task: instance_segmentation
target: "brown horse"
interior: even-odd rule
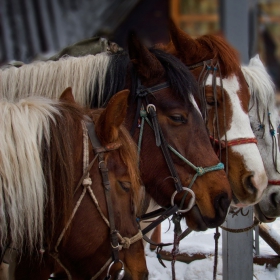
[[[16,250],[20,261],[15,277],[21,279],[48,279],[53,269],[54,262],[50,256],[63,266],[70,279],[89,279],[95,275],[102,279],[108,274],[115,279],[119,273],[125,273],[124,279],[147,279],[147,271],[141,233],[138,228],[135,214],[139,205],[140,185],[136,146],[122,124],[126,114],[128,91],[119,92],[110,101],[106,109],[91,110],[82,108],[75,103],[69,88],[64,92],[60,102],[40,97],[27,98],[17,103],[1,101],[0,132],[1,149],[0,154],[1,219],[0,224],[1,248],[8,246]],[[19,275],[22,267],[25,273]],[[38,272],[33,267],[40,267]]]
[[[1,72],[0,92],[7,98],[19,98],[23,94],[21,86],[28,92],[57,97],[57,93],[64,87],[72,86],[76,101],[84,105],[99,106],[106,106],[108,98],[114,94],[116,89],[125,88],[131,88],[125,125],[132,133],[134,140],[138,143],[141,178],[146,190],[160,206],[169,207],[172,203],[176,204],[187,211],[183,215],[186,219],[187,224],[194,230],[205,230],[209,227],[215,227],[223,222],[226,216],[231,198],[231,191],[224,171],[212,147],[200,113],[193,97],[198,90],[197,83],[188,69],[180,60],[165,52],[155,49],[149,50],[132,34],[129,39],[129,57],[126,52],[114,53],[102,53],[95,56],[75,57],[64,58],[58,61],[38,62],[15,69],[7,69]],[[12,89],[13,97],[4,94],[8,88]],[[189,192],[188,196],[182,201],[183,196]],[[18,81],[10,84],[11,80]],[[146,121],[141,124],[141,119]]]
[[[196,95],[195,97],[199,104],[202,111],[203,117],[213,142],[216,147],[222,161],[226,166],[229,180],[233,193],[233,205],[240,206],[244,206],[254,204],[260,200],[264,190],[267,185],[267,178],[262,160],[256,144],[256,140],[251,128],[248,114],[250,97],[248,86],[241,70],[240,64],[236,50],[231,47],[221,36],[209,35],[205,35],[194,39],[178,28],[171,21],[170,26],[170,32],[172,41],[166,46],[158,46],[161,48],[173,54],[181,60],[192,72],[200,86],[200,94]]]

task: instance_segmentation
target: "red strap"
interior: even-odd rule
[[[269,179],[268,184],[273,185],[280,185],[280,180],[270,180]]]
[[[229,147],[227,146],[232,146],[244,144],[254,143],[257,144],[257,139],[255,138],[239,138],[231,140],[230,140],[226,142],[223,140],[220,141],[222,148]],[[214,139],[211,135],[210,138],[210,139],[216,143],[214,144],[219,144],[219,140],[218,139]]]

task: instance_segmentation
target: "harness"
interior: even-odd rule
[[[148,88],[142,85],[138,78],[138,86],[136,91],[137,97],[137,109],[131,132],[133,134],[137,122],[140,129],[138,143],[138,153],[140,156],[144,126],[146,122],[154,132],[156,142],[156,146],[160,147],[171,175],[169,178],[173,179],[175,190],[170,199],[172,205],[168,208],[162,208],[152,212],[145,214],[137,218],[138,222],[152,218],[159,217],[154,221],[142,231],[144,240],[159,247],[171,245],[173,243],[162,244],[157,244],[150,240],[145,234],[154,228],[171,215],[180,215],[190,210],[195,203],[195,194],[191,188],[196,179],[204,174],[212,171],[224,169],[224,166],[221,162],[214,166],[204,168],[196,166],[187,159],[171,146],[167,143],[157,118],[156,109],[155,105],[150,103],[148,99],[148,96],[160,90],[170,87],[169,82],[162,83]],[[171,156],[171,152],[196,171],[196,172],[187,188],[183,186],[177,172]],[[174,203],[174,199],[177,193],[183,192],[184,191],[185,193],[179,206]],[[185,199],[189,192],[192,196],[188,206],[186,209],[182,209]]]
[[[78,184],[75,193],[82,184],[83,186],[83,190],[66,225],[60,235],[54,248],[54,251],[50,253],[55,260],[65,269],[69,279],[72,279],[70,272],[65,268],[59,259],[58,247],[61,241],[72,221],[86,193],[88,192],[101,217],[110,229],[110,235],[111,253],[112,255],[96,275],[94,275],[90,280],[96,280],[107,267],[107,274],[104,280],[111,279],[110,270],[115,263],[120,262],[122,266],[121,270],[118,273],[118,279],[122,279],[124,276],[124,263],[119,258],[119,251],[123,248],[127,249],[132,244],[143,238],[140,229],[137,234],[130,238],[121,236],[115,226],[114,214],[111,196],[111,187],[109,179],[108,169],[105,162],[105,153],[118,149],[121,145],[113,142],[106,146],[101,145],[96,135],[94,123],[87,120],[86,122],[82,120],[84,153],[83,162],[83,175]],[[92,182],[89,176],[89,172],[93,165],[97,158],[98,160],[98,166],[102,179],[102,183],[104,190],[108,213],[108,218],[104,215],[94,194],[91,187]],[[93,160],[89,163],[88,137],[90,138],[91,144],[95,154]]]
[[[210,139],[215,150],[220,158],[221,156],[221,152],[224,148],[226,152],[226,174],[228,174],[228,147],[237,145],[254,143],[257,144],[257,140],[255,137],[249,138],[240,138],[232,139],[228,140],[225,132],[225,141],[221,139],[219,128],[219,123],[217,101],[217,89],[216,82],[217,74],[220,74],[220,83],[222,95],[223,105],[223,123],[224,129],[226,132],[226,125],[225,102],[225,96],[222,79],[220,65],[218,61],[217,62],[213,59],[209,59],[189,66],[188,67],[191,71],[199,67],[203,67],[200,73],[198,78],[199,88],[199,97],[201,101],[202,105],[202,113],[206,126],[208,121],[208,115],[206,98],[205,94],[206,82],[209,75],[212,74],[212,87],[214,95],[215,111],[215,116],[213,120],[213,124],[214,130],[213,135],[210,135]],[[217,226],[216,231],[214,236],[215,242],[215,255],[214,262],[213,279],[215,280],[217,271],[218,243],[218,239],[220,235]],[[230,229],[220,226],[224,230],[230,231]],[[215,133],[215,127],[218,130]],[[250,230],[255,224],[249,228]],[[244,229],[241,230],[244,231]]]

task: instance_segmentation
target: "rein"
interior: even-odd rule
[[[111,268],[115,263],[120,262],[122,266],[121,270],[118,272],[117,279],[122,279],[124,276],[124,263],[119,258],[119,251],[123,248],[129,249],[130,245],[142,239],[142,232],[139,230],[137,234],[130,238],[121,236],[115,225],[113,208],[111,196],[111,187],[109,179],[108,169],[105,162],[105,153],[119,148],[121,144],[113,143],[106,146],[101,145],[96,135],[94,123],[87,121],[82,121],[84,154],[83,161],[83,171],[84,173],[75,190],[75,193],[82,184],[84,188],[77,202],[72,214],[58,239],[53,252],[51,254],[54,259],[65,269],[69,279],[72,279],[70,272],[65,268],[59,259],[58,247],[62,239],[70,225],[87,191],[92,199],[103,220],[110,229],[110,237],[111,251],[112,255],[96,275],[91,278],[91,280],[95,280],[108,267],[106,276],[104,280],[110,279],[112,277],[109,273]],[[108,220],[105,215],[104,215],[94,194],[91,187],[92,183],[89,173],[90,169],[98,157],[98,166],[101,174],[105,195],[108,213]],[[89,165],[88,135],[90,137],[91,145],[96,155]]]

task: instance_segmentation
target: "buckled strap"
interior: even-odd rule
[[[149,114],[151,117],[154,133],[155,133],[156,145],[158,148],[161,144],[161,139],[159,131],[159,125],[157,120],[157,116],[155,106],[153,104],[149,104],[147,107],[147,110]]]
[[[119,261],[119,253],[118,232],[115,227],[114,213],[113,208],[111,194],[110,189],[111,189],[109,177],[108,169],[106,165],[104,156],[104,152],[108,151],[111,148],[102,147],[102,146],[95,132],[95,127],[93,122],[86,122],[86,127],[87,125],[88,132],[94,151],[98,154],[99,166],[100,171],[102,179],[102,183],[104,187],[105,196],[107,207],[108,213],[108,217],[110,228],[110,235],[111,241],[112,255],[113,261]],[[116,147],[110,147],[115,148]]]

